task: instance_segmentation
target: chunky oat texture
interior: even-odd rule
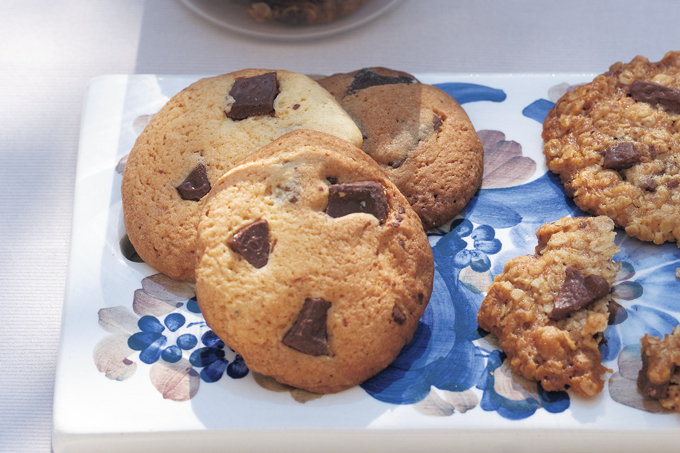
[[[605,215],[611,218],[631,236],[658,244],[676,241],[680,238],[680,103],[680,52],[669,52],[660,62],[652,63],[640,55],[627,64],[617,63],[606,73],[564,95],[548,115],[543,126],[544,152],[548,167],[560,176],[567,193],[581,209],[596,215]],[[651,82],[664,92],[664,97],[655,99],[637,92],[643,81]]]
[[[526,378],[538,380],[546,391],[558,391],[570,386],[573,392],[582,396],[594,396],[602,390],[604,383],[602,375],[608,371],[602,364],[598,347],[608,323],[610,294],[598,299],[558,321],[551,318],[555,300],[564,285],[567,268],[575,268],[585,276],[596,275],[604,278],[611,286],[620,267],[612,258],[619,250],[614,243],[614,224],[608,217],[564,218],[541,226],[536,233],[539,242],[534,255],[520,256],[508,261],[502,274],[498,275],[489,289],[478,314],[478,321],[481,327],[497,336],[513,370]]]
[[[642,347],[641,352],[643,366],[638,378],[638,386],[645,395],[658,399],[664,408],[680,412],[680,326],[676,326],[671,335],[667,335],[662,339],[647,334],[641,340]]]

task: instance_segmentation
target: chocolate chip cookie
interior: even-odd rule
[[[375,160],[404,195],[421,219],[425,230],[449,221],[464,207],[481,185],[483,170],[483,147],[466,113],[453,98],[438,88],[421,83],[408,73],[375,67],[344,74],[337,74],[319,80],[320,84],[333,94],[361,129],[364,139],[362,149]]]
[[[301,127],[328,132],[359,146],[362,140],[360,131],[332,96],[315,82],[303,75],[285,71],[247,69],[198,81],[174,96],[154,117],[139,136],[129,156],[122,181],[122,196],[125,224],[128,236],[139,256],[152,267],[177,280],[194,280],[196,226],[201,208],[201,200],[220,177],[249,154],[286,133]]]
[[[196,285],[198,303],[209,326],[233,349],[241,354],[250,369],[292,386],[319,393],[332,393],[359,384],[391,363],[404,345],[410,341],[431,295],[434,267],[431,249],[419,219],[403,196],[371,159],[352,145],[331,135],[298,129],[255,152],[217,181],[206,200],[198,227]]]
[[[513,370],[526,378],[539,381],[546,391],[563,390],[569,386],[574,393],[583,396],[594,396],[602,390],[604,383],[602,376],[608,371],[602,364],[598,347],[608,323],[609,315],[610,288],[621,265],[611,259],[620,250],[614,243],[613,221],[605,216],[593,217],[565,218],[541,226],[537,231],[538,244],[534,255],[522,256],[509,260],[505,265],[504,272],[496,277],[483,301],[478,314],[478,321],[481,328],[497,336]]]
[[[680,239],[680,52],[669,52],[660,62],[652,63],[640,55],[627,64],[616,63],[605,73],[561,98],[545,119],[543,130],[544,152],[549,169],[560,175],[566,191],[580,208],[592,214],[609,216],[631,236],[658,244]]]
[[[665,335],[663,339],[647,334],[641,340],[641,354],[643,366],[638,375],[638,387],[643,394],[659,400],[664,408],[680,412],[680,326],[673,328],[672,335]]]

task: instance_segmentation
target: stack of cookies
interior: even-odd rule
[[[198,81],[173,97],[140,134],[129,156],[122,183],[124,219],[130,241],[143,261],[174,279],[195,281],[198,302],[209,327],[254,370],[289,385],[320,393],[332,393],[354,386],[386,367],[412,337],[431,295],[434,267],[432,254],[424,229],[448,221],[467,203],[482,182],[483,148],[466,114],[450,96],[407,75],[379,67],[329,77],[319,82],[289,71],[245,70]]]

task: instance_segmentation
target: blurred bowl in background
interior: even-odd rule
[[[398,4],[401,0],[327,0],[321,1],[305,0],[298,2],[291,0],[182,0],[182,3],[199,16],[212,23],[250,37],[290,41],[324,37],[348,31],[365,24],[384,14]]]

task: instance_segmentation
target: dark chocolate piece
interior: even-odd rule
[[[660,84],[642,80],[635,80],[630,87],[630,93],[633,99],[637,102],[643,102],[651,104],[659,104],[676,113],[680,113],[680,90]]]
[[[247,78],[237,79],[234,84],[229,94],[235,101],[232,105],[230,111],[226,113],[228,117],[234,120],[242,120],[254,116],[275,116],[275,111],[273,106],[274,100],[279,93],[277,80],[275,71],[261,75]]]
[[[672,189],[678,187],[680,184],[680,180],[679,180],[676,178],[669,180],[666,185],[669,189]]]
[[[406,322],[406,317],[400,308],[396,305],[395,304],[392,311],[392,315],[393,319],[397,324],[402,325]]]
[[[585,277],[578,269],[569,266],[566,270],[566,279],[555,300],[553,309],[550,315],[551,318],[557,320],[563,319],[572,313],[584,307],[593,301],[607,295],[610,291],[610,287],[608,283],[603,277],[596,275],[589,275]]]
[[[641,156],[637,151],[634,144],[630,142],[620,142],[608,147],[605,151],[603,166],[604,169],[622,170],[627,169],[640,162],[641,162]]]
[[[387,165],[392,168],[398,168],[405,162],[406,158],[406,157],[397,160],[389,162],[388,163]]]
[[[267,264],[270,250],[268,221],[261,219],[239,230],[227,243],[232,250],[240,255],[254,267],[258,269],[263,267]]]
[[[410,84],[419,82],[415,78],[403,76],[393,77],[380,75],[373,71],[367,68],[365,68],[358,71],[353,80],[345,95],[346,96],[352,95],[364,89],[374,86],[393,84]]]
[[[641,354],[642,364],[642,368],[638,374],[637,385],[643,395],[657,399],[666,398],[668,395],[668,389],[670,382],[660,383],[662,384],[656,384],[651,381],[648,376],[649,362],[649,357],[645,351],[643,350]]]
[[[654,192],[657,188],[657,184],[653,179],[649,178],[642,178],[640,182],[640,186],[645,190],[650,192]]]
[[[307,298],[293,326],[287,331],[282,340],[283,344],[302,353],[313,356],[329,355],[327,336],[327,312],[332,303],[319,298]]]
[[[185,200],[194,201],[198,201],[211,191],[211,186],[207,176],[207,172],[205,167],[203,164],[199,163],[189,174],[183,182],[176,188],[181,198]]]
[[[439,131],[443,123],[441,117],[435,114],[433,117],[433,128],[435,132]]]
[[[365,213],[372,214],[382,223],[387,219],[388,213],[388,209],[387,198],[383,187],[380,183],[371,181],[358,182],[341,184],[336,184],[329,186],[329,200],[326,212],[328,215],[335,218],[340,217],[353,213]]]

